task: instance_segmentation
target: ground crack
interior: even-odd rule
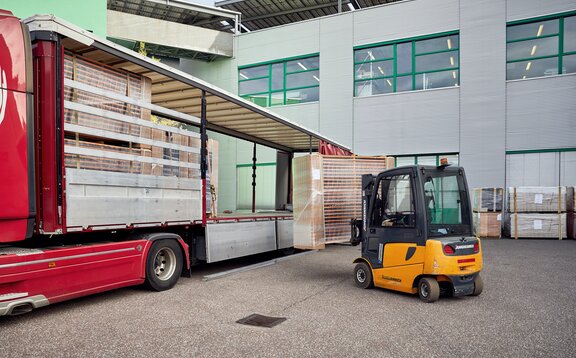
[[[344,278],[331,283],[326,285],[320,290],[304,297],[279,310],[273,312],[273,314],[280,314],[294,307],[299,304],[309,300],[310,299],[318,296],[326,292],[332,288],[333,287],[345,281],[349,280],[349,278]]]

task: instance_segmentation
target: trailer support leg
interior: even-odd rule
[[[256,199],[256,170],[257,166],[256,165],[257,161],[256,154],[256,143],[254,143],[253,146],[253,155],[252,162],[253,160],[252,167],[252,213],[255,213]]]

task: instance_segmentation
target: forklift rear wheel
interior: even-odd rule
[[[418,286],[418,290],[419,298],[423,301],[429,303],[437,301],[440,295],[440,288],[438,283],[436,279],[431,277],[425,277],[420,279]]]
[[[146,263],[146,278],[145,285],[150,289],[157,291],[162,291],[170,289],[176,284],[181,274],[183,265],[183,256],[179,245],[176,241],[164,239],[155,241],[152,245],[148,253]]]
[[[475,280],[474,285],[474,290],[472,294],[472,296],[477,296],[481,294],[483,290],[483,281],[480,275],[478,275]]]
[[[354,271],[355,283],[357,287],[365,289],[372,288],[373,286],[373,281],[372,272],[369,266],[363,262],[359,262],[355,267]]]

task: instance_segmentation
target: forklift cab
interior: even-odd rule
[[[472,217],[467,184],[463,168],[444,165],[440,166],[421,166],[415,165],[391,169],[376,175],[362,175],[362,220],[353,221],[353,243],[361,243],[362,257],[354,261],[369,266],[372,283],[379,287],[389,288],[415,294],[421,278],[432,277],[438,282],[442,288],[456,295],[471,294],[474,290],[474,280],[481,267],[481,256],[468,259],[475,265],[458,265],[462,260],[461,255],[479,254],[479,240],[472,236]],[[451,256],[458,257],[455,262]]]

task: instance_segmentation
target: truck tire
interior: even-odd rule
[[[431,277],[424,277],[420,279],[418,286],[418,292],[419,298],[423,301],[427,303],[431,303],[437,301],[440,295],[440,288],[438,283],[436,279]]]
[[[360,262],[355,266],[354,273],[354,280],[357,287],[361,288],[366,289],[374,287],[373,282],[372,272],[369,266],[365,262]]]
[[[483,290],[483,280],[480,275],[481,274],[478,274],[475,280],[474,285],[474,290],[472,294],[472,296],[477,296],[481,294]]]
[[[176,284],[181,274],[183,265],[183,255],[179,244],[175,240],[165,239],[154,241],[148,252],[146,263],[146,277],[145,286],[150,289],[156,291],[162,291],[170,289]]]

